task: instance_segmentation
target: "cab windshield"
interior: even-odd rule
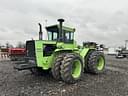
[[[74,32],[65,32],[64,30],[64,41],[67,42],[73,42],[74,36]],[[58,32],[54,32],[48,31],[48,40],[58,41],[57,40],[59,39],[58,34]]]
[[[55,32],[48,31],[48,40],[50,40],[57,41],[58,35],[58,34],[59,33]]]

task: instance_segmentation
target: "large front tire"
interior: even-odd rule
[[[67,53],[69,54],[65,54],[67,55],[65,56],[63,61],[61,65],[61,77],[64,82],[69,83],[74,83],[79,80],[83,71],[83,63],[79,55],[78,55],[71,53]]]
[[[56,58],[52,67],[52,71],[51,69],[52,73],[52,76],[55,78],[53,79],[60,80],[61,80],[60,67],[62,63],[63,59],[65,55],[65,53],[60,53],[62,54],[59,54]]]

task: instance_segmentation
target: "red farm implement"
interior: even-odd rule
[[[10,58],[12,61],[21,60],[23,59],[26,53],[26,49],[24,48],[9,48],[8,51],[9,49],[8,53],[10,57]]]

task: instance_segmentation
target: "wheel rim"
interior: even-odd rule
[[[98,70],[103,70],[105,64],[104,59],[101,55],[98,60],[97,67]]]
[[[79,78],[81,74],[81,66],[82,68],[81,63],[79,60],[75,60],[73,63],[72,70],[72,76],[75,78]]]

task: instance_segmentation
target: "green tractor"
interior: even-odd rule
[[[105,59],[103,53],[96,51],[96,48],[92,47],[82,46],[80,47],[79,48],[74,39],[74,34],[75,30],[76,29],[63,26],[64,19],[58,19],[59,23],[60,24],[49,26],[46,27],[46,28],[48,35],[48,40],[42,40],[41,24],[38,25],[40,25],[39,40],[35,40],[27,41],[26,44],[26,48],[27,54],[26,52],[25,62],[19,62],[14,68],[18,69],[19,70],[23,70],[27,69],[36,74],[40,73],[44,73],[48,71],[50,71],[51,72],[53,77],[57,80],[61,80],[67,83],[73,83],[77,82],[80,78],[82,74],[82,73],[86,72],[94,74],[98,74],[103,72],[105,68]]]

